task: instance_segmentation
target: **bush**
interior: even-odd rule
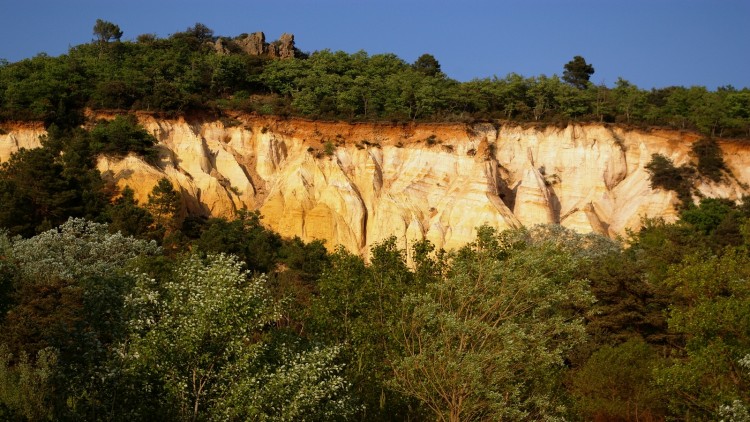
[[[697,167],[698,173],[706,177],[715,182],[722,180],[722,171],[727,169],[723,159],[722,152],[716,141],[710,138],[695,141],[691,148],[693,154],[697,157],[698,161]]]
[[[660,154],[653,154],[651,161],[644,166],[645,170],[650,174],[651,189],[660,189],[671,190],[676,192],[684,206],[692,202],[690,193],[694,171],[691,167],[683,166],[679,167],[675,167],[672,161],[666,157]]]
[[[119,156],[124,156],[131,152],[149,158],[154,157],[156,153],[153,147],[156,144],[157,140],[138,124],[134,117],[130,116],[118,116],[110,122],[99,122],[91,131],[91,145],[92,149],[95,154],[101,153]]]
[[[327,156],[331,156],[333,155],[335,151],[335,147],[333,143],[329,140],[324,143],[324,152]]]

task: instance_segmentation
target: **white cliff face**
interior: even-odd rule
[[[28,125],[20,125],[9,130],[4,130],[0,131],[0,162],[7,161],[12,154],[22,148],[28,149],[40,147],[41,145],[40,137],[47,134],[42,124],[30,124]]]
[[[154,166],[133,155],[120,160],[100,157],[99,168],[106,179],[135,190],[138,201],[145,204],[149,192],[161,177],[167,177],[182,191],[188,213],[230,217],[243,208],[261,210],[264,223],[284,236],[300,236],[303,240],[324,239],[331,250],[339,244],[353,252],[366,255],[372,245],[394,235],[404,249],[424,238],[441,248],[454,249],[474,240],[476,227],[484,223],[499,229],[554,222],[581,232],[594,232],[614,236],[639,227],[644,217],[676,218],[676,196],[670,191],[652,190],[644,167],[654,153],[664,154],[678,165],[690,162],[690,146],[697,136],[673,131],[640,132],[595,125],[537,128],[516,126],[419,124],[413,125],[328,123],[237,115],[239,125],[227,128],[219,122],[191,122],[140,117],[141,124],[159,140],[160,160]],[[733,175],[721,183],[700,183],[697,188],[706,196],[736,199],[749,192],[741,182],[750,182],[750,148],[723,141],[724,158]],[[0,161],[21,145],[33,148],[40,132],[22,130],[0,135]],[[325,154],[325,145],[334,146],[332,155]]]

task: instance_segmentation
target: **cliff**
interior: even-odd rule
[[[340,123],[241,115],[232,116],[231,125],[209,120],[160,119],[144,114],[139,116],[140,123],[159,140],[160,160],[155,167],[132,155],[122,159],[100,157],[99,168],[106,180],[135,189],[137,199],[143,203],[159,178],[166,177],[181,189],[188,213],[230,217],[240,208],[259,209],[266,225],[286,236],[298,236],[305,240],[325,239],[330,249],[339,244],[354,252],[366,254],[370,246],[394,234],[405,248],[423,237],[449,250],[474,239],[476,226],[485,223],[501,229],[540,223],[557,223],[581,232],[596,232],[613,236],[638,228],[643,217],[676,218],[674,192],[650,189],[645,165],[654,153],[661,153],[680,165],[690,161],[690,146],[698,135],[664,130],[645,132],[595,125],[535,128],[507,125]],[[750,146],[724,141],[719,143],[732,176],[719,183],[700,181],[696,188],[705,196],[736,199],[749,192],[746,184],[750,179]],[[43,129],[37,126],[14,126],[0,136],[0,162],[20,147],[36,147]]]

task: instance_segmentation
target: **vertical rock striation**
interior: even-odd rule
[[[393,235],[405,249],[420,239],[428,239],[440,247],[454,249],[474,239],[476,226],[486,224],[501,229],[544,223],[557,223],[580,232],[593,232],[614,236],[639,227],[643,217],[660,217],[674,221],[676,196],[671,192],[651,189],[644,166],[655,152],[667,156],[678,165],[690,162],[690,146],[697,136],[674,131],[641,132],[596,125],[570,125],[564,128],[529,128],[516,125],[395,124],[316,122],[245,115],[232,116],[242,124],[230,128],[217,121],[187,121],[183,119],[161,119],[145,114],[138,116],[142,125],[159,140],[160,160],[155,167],[132,155],[122,159],[100,157],[99,168],[105,178],[123,187],[129,185],[142,203],[160,178],[167,177],[182,191],[188,213],[232,217],[240,208],[259,209],[266,225],[286,236],[300,236],[303,240],[324,239],[329,249],[341,244],[350,251],[366,255],[373,244]],[[732,174],[720,183],[700,182],[696,188],[704,195],[736,199],[749,192],[746,184],[750,179],[750,153],[745,145],[721,141],[725,160]],[[0,135],[0,161],[20,147],[37,147],[42,128],[19,127]],[[325,144],[335,144],[332,154],[326,150]]]

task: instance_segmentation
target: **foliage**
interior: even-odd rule
[[[81,130],[63,131],[54,126],[49,129],[48,137],[42,140],[42,147],[29,150],[23,149],[12,155],[10,159],[0,165],[0,199],[4,205],[0,210],[0,226],[8,229],[10,234],[30,236],[64,223],[70,217],[87,217],[92,219],[99,215],[106,206],[107,194],[99,173],[95,167],[89,146],[87,133]]]
[[[644,166],[645,170],[649,173],[652,189],[658,188],[675,191],[684,206],[692,203],[691,193],[692,185],[693,169],[687,166],[675,167],[672,160],[660,154],[652,154],[652,160]]]
[[[97,19],[95,24],[93,28],[93,32],[97,39],[101,43],[106,43],[114,39],[115,40],[119,41],[123,34],[118,25],[114,24],[110,22]]]
[[[563,75],[522,77],[518,74],[461,82],[450,79],[441,71],[439,62],[430,54],[423,54],[411,65],[392,54],[369,55],[361,51],[352,54],[323,50],[288,60],[275,60],[246,54],[237,45],[238,38],[216,37],[211,29],[200,23],[162,40],[149,33],[138,36],[135,41],[109,42],[123,34],[116,25],[99,19],[95,33],[98,39],[91,43],[72,47],[66,55],[55,58],[44,55],[0,66],[0,119],[39,120],[74,128],[82,122],[82,108],[155,111],[171,113],[183,113],[196,110],[236,109],[264,114],[297,115],[319,118],[411,120],[467,120],[500,118],[518,121],[543,121],[556,123],[567,120],[618,122],[640,125],[658,125],[697,130],[709,136],[750,136],[750,91],[729,86],[710,91],[703,87],[670,87],[644,91],[620,77],[612,88],[589,83],[594,68],[579,56],[564,65]],[[214,47],[218,38],[224,47],[220,53]]]
[[[9,360],[2,384],[15,385],[15,377],[27,383],[29,370],[51,372],[34,382],[46,409],[57,418],[65,417],[89,419],[92,414],[99,414],[103,411],[101,402],[107,395],[105,379],[109,370],[106,366],[110,348],[124,334],[123,295],[132,284],[132,280],[124,270],[134,258],[159,253],[155,244],[111,234],[105,225],[72,219],[60,227],[28,239],[14,239],[6,256],[18,270],[13,286],[14,305],[2,318],[3,347],[19,359]],[[53,367],[46,364],[51,355],[57,363]],[[34,356],[37,360],[24,363],[24,356]]]
[[[422,54],[414,63],[412,67],[419,72],[427,76],[433,77],[437,77],[442,75],[440,64],[434,56],[430,54]]]
[[[266,331],[280,316],[278,304],[272,299],[264,276],[249,277],[236,258],[221,254],[201,258],[196,255],[187,256],[177,267],[173,278],[159,285],[152,279],[141,276],[133,293],[126,298],[126,307],[131,312],[129,340],[121,345],[125,369],[141,375],[153,374],[163,386],[167,402],[179,420],[239,418],[282,420],[302,419],[323,420],[332,415],[345,415],[347,411],[346,384],[339,374],[343,366],[334,363],[338,350],[334,347],[295,352],[276,350],[271,354],[278,362],[268,361],[269,348],[273,346]]]
[[[404,349],[403,356],[395,360],[392,387],[416,398],[433,411],[437,420],[472,420],[518,418],[552,419],[560,415],[562,406],[554,387],[556,374],[562,369],[566,352],[585,338],[583,320],[570,308],[589,306],[591,299],[585,284],[572,278],[575,260],[552,240],[526,243],[510,232],[499,236],[489,227],[481,227],[476,242],[458,251],[445,278],[427,285],[424,293],[405,296],[404,313],[396,327]]]
[[[750,345],[750,259],[743,249],[727,249],[721,254],[708,257],[690,256],[681,264],[672,268],[665,282],[675,288],[676,297],[670,310],[669,320],[670,330],[685,334],[685,347],[674,354],[670,363],[659,370],[658,382],[669,394],[669,406],[678,415],[693,415],[703,418],[715,418],[720,406],[737,400],[750,404],[750,373],[738,363],[746,356]]]
[[[156,376],[163,383],[168,402],[181,420],[194,419],[203,412],[210,411],[220,398],[222,389],[228,388],[239,380],[246,368],[262,351],[261,330],[278,318],[278,308],[271,300],[262,277],[248,279],[236,259],[223,255],[210,256],[205,263],[194,255],[186,258],[177,266],[175,275],[160,286],[146,276],[140,276],[133,292],[125,298],[126,309],[131,315],[129,322],[129,341],[122,344],[123,363],[128,371],[157,371]]]
[[[569,84],[579,89],[585,89],[589,82],[590,77],[595,71],[593,66],[587,63],[585,59],[581,56],[575,56],[571,61],[565,64],[562,79]]]
[[[154,219],[146,209],[139,206],[134,198],[134,191],[130,188],[127,185],[122,191],[120,196],[113,201],[110,206],[106,209],[105,214],[109,223],[109,230],[112,232],[120,232],[126,236],[130,236],[143,237],[148,236],[150,228],[154,223]]]
[[[316,334],[344,344],[344,353],[353,364],[347,368],[346,377],[352,385],[352,390],[362,404],[360,417],[369,420],[391,420],[395,418],[407,419],[420,414],[416,405],[389,388],[386,383],[391,376],[391,371],[387,363],[391,355],[399,348],[393,337],[392,327],[397,316],[401,298],[416,288],[413,282],[413,275],[406,265],[405,254],[396,247],[396,239],[392,237],[374,246],[371,251],[371,265],[367,266],[362,259],[340,248],[330,256],[331,264],[324,269],[318,282],[319,297],[311,305],[312,329]]]
[[[156,153],[153,147],[156,143],[156,139],[141,127],[138,124],[134,117],[119,115],[109,122],[103,121],[99,122],[90,130],[92,152],[96,154],[107,154],[122,157],[131,152],[149,158],[154,158]]]
[[[697,167],[698,173],[706,177],[715,182],[718,182],[722,179],[723,171],[727,169],[722,156],[722,151],[714,139],[710,138],[705,138],[695,142],[691,147],[692,152],[698,159]]]
[[[597,350],[573,376],[571,380],[571,389],[577,400],[576,405],[582,417],[588,420],[638,420],[642,418],[648,420],[658,420],[665,414],[664,403],[665,397],[654,385],[653,371],[660,361],[654,348],[642,340],[636,338],[615,346],[605,345]]]
[[[586,315],[587,329],[592,341],[599,345],[615,344],[635,338],[643,338],[654,344],[663,344],[669,341],[670,337],[667,332],[667,322],[663,310],[669,305],[668,296],[644,276],[648,264],[637,258],[635,253],[639,246],[635,245],[627,254],[620,250],[605,254],[579,266],[579,276],[588,278],[596,301],[592,307],[591,312]]]
[[[601,236],[576,234],[557,225],[500,232],[481,226],[475,242],[455,252],[438,251],[427,241],[416,242],[408,256],[391,237],[371,249],[368,262],[341,249],[329,256],[322,243],[283,239],[261,227],[258,214],[247,214],[235,221],[214,220],[198,225],[190,255],[161,255],[155,243],[126,237],[107,226],[77,218],[27,240],[0,234],[0,281],[7,290],[2,297],[0,360],[0,418],[15,420],[309,420],[560,419],[656,420],[689,418],[743,420],[750,402],[750,332],[748,207],[722,200],[704,199],[698,206],[684,210],[676,225],[651,219],[622,246]],[[271,273],[267,276],[243,270],[240,258],[213,252],[234,249]],[[140,215],[132,198],[121,204],[124,215]],[[141,234],[150,238],[155,226]]]
[[[4,406],[12,412],[13,418],[8,415],[8,419],[35,421],[51,420],[52,414],[52,407],[50,402],[51,392],[51,379],[54,375],[57,358],[55,350],[50,348],[40,350],[33,361],[29,360],[28,356],[22,351],[14,365],[10,365],[14,358],[5,345],[0,344],[0,406]]]
[[[732,215],[736,213],[735,209],[736,207],[733,201],[727,199],[717,198],[705,198],[700,201],[699,206],[690,208],[682,211],[680,215],[681,221],[692,225],[700,232],[706,235],[712,234],[726,221],[731,218]],[[721,233],[725,235],[728,233]]]
[[[282,244],[280,236],[262,226],[260,213],[256,211],[248,212],[243,210],[239,212],[237,218],[230,221],[220,218],[214,218],[209,220],[199,239],[194,243],[200,251],[211,253],[222,253],[233,254],[246,264],[250,271],[266,273],[273,271],[278,259],[278,251]]]
[[[167,233],[171,233],[177,230],[181,224],[182,198],[180,194],[175,190],[171,182],[166,178],[161,178],[153,188],[151,192],[148,196],[148,201],[145,207],[156,223],[161,229],[166,229]]]
[[[127,262],[138,256],[155,254],[159,251],[155,243],[126,237],[119,233],[111,234],[106,225],[87,221],[82,219],[71,219],[59,227],[45,232],[29,239],[21,239],[14,242],[12,256],[21,268],[22,277],[39,284],[59,278],[74,281],[89,277],[106,277],[122,269]]]
[[[232,419],[256,419],[274,421],[320,421],[343,420],[353,414],[356,408],[348,394],[349,383],[341,376],[344,366],[337,361],[342,349],[337,346],[323,348],[317,347],[301,352],[289,350],[288,346],[284,345],[278,350],[273,358],[275,365],[268,365],[258,373],[240,381],[238,386],[233,389],[222,405],[226,409],[224,414],[215,418],[228,417]]]

